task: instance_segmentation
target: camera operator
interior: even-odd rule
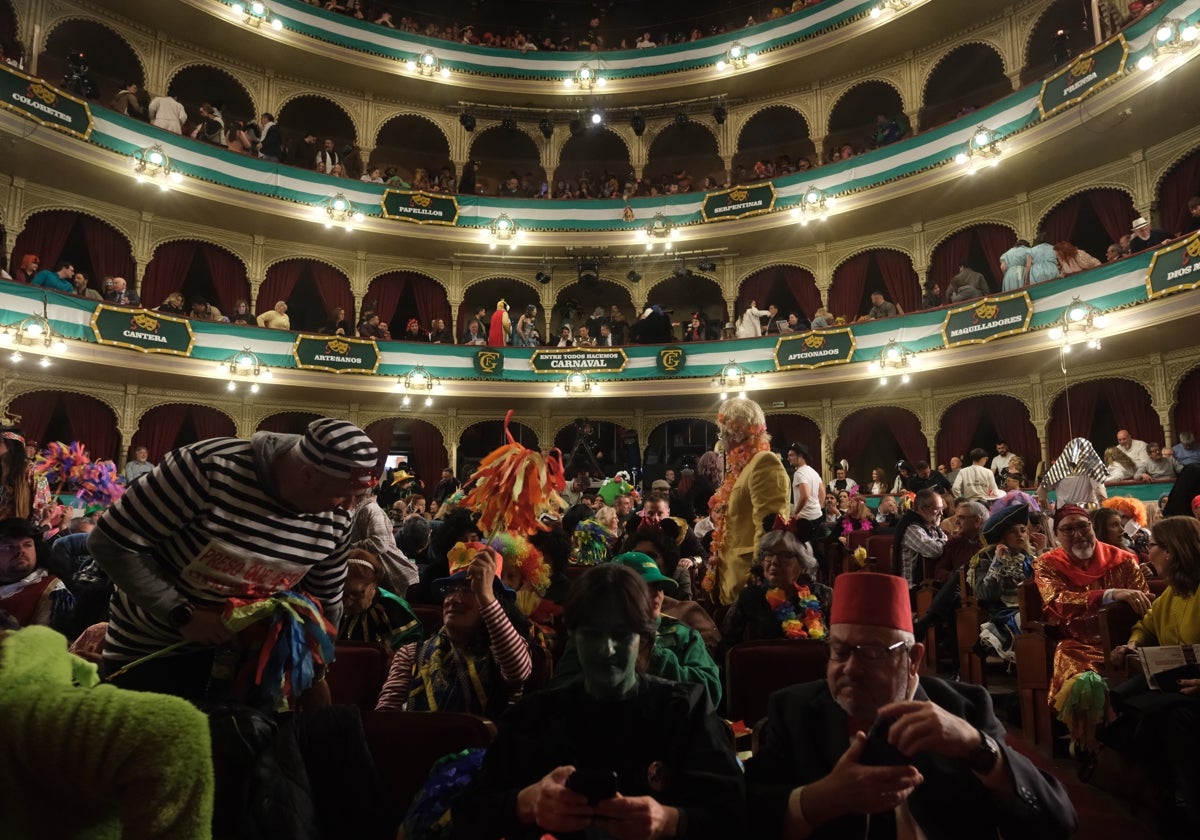
[[[67,72],[62,83],[63,89],[76,96],[90,100],[99,100],[99,89],[94,77],[90,72],[85,55],[82,51],[74,51],[67,56]]]

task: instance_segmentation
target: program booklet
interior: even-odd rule
[[[1138,647],[1138,651],[1149,686],[1153,689],[1165,691],[1180,691],[1180,679],[1193,679],[1200,678],[1200,645],[1177,645],[1170,646]]]

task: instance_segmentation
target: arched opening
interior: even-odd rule
[[[887,301],[894,302],[904,313],[920,309],[921,293],[919,279],[907,254],[891,249],[873,249],[859,254],[845,261],[835,270],[830,287],[828,308],[835,317],[842,317],[849,323],[868,311],[871,306],[870,297],[873,292],[881,292]]]
[[[738,292],[735,311],[742,314],[753,300],[760,308],[765,308],[770,304],[776,305],[782,319],[795,312],[802,320],[810,322],[818,308],[822,305],[813,273],[803,267],[788,265],[777,265],[758,270],[743,280]]]
[[[114,227],[90,215],[70,210],[46,210],[31,215],[16,240],[12,254],[12,270],[19,268],[23,254],[34,254],[41,258],[41,268],[53,270],[57,261],[69,260],[78,272],[86,273],[89,287],[103,292],[102,279],[105,275],[125,277],[131,290],[136,284],[136,269],[129,240]]]
[[[711,278],[698,274],[694,274],[680,264],[675,273],[654,284],[650,290],[647,306],[656,304],[668,314],[673,322],[685,323],[693,313],[702,313],[711,324],[722,325],[730,321],[730,314],[718,284]],[[643,313],[637,311],[633,316],[638,317]]]
[[[968,109],[976,110],[1000,99],[1012,92],[1011,84],[1006,75],[1002,58],[993,47],[979,43],[967,43],[959,46],[946,55],[931,72],[926,82],[923,103],[919,113],[920,129],[925,131],[955,119]]]
[[[634,180],[628,147],[615,133],[604,128],[596,128],[576,133],[566,140],[561,150],[558,167],[555,171],[555,197],[561,196],[564,188],[557,182],[564,182],[565,188],[577,194],[580,181],[586,178],[589,182],[589,194],[597,196],[610,176],[616,179],[619,188],[623,190],[626,183]]]
[[[577,333],[578,327],[592,320],[597,309],[602,310],[601,318],[608,316],[612,305],[616,305],[623,311],[632,310],[633,302],[629,290],[611,281],[600,278],[596,280],[580,281],[567,286],[558,294],[548,327],[551,335],[555,335],[564,324],[571,325],[573,333]],[[598,338],[593,329],[590,338]]]
[[[394,271],[375,277],[371,282],[364,300],[363,309],[364,318],[369,311],[379,315],[382,323],[389,324],[392,337],[400,338],[409,319],[416,318],[427,332],[436,318],[452,324],[452,315],[445,288],[439,282],[428,276],[414,271]]]
[[[1051,463],[1058,457],[1066,443],[1074,437],[1083,437],[1091,441],[1098,453],[1102,455],[1105,449],[1116,444],[1116,432],[1125,428],[1136,439],[1148,442],[1163,440],[1163,430],[1157,414],[1153,408],[1150,395],[1144,386],[1127,379],[1103,378],[1074,384],[1057,397],[1051,407],[1051,416],[1048,432],[1048,446]]]
[[[227,128],[236,120],[244,123],[253,122],[257,116],[255,106],[248,91],[236,77],[222,69],[207,65],[194,65],[180,70],[168,83],[168,93],[185,106],[192,120],[196,120],[201,103],[208,102],[219,110]],[[189,132],[194,122],[184,129]]]
[[[784,463],[787,463],[786,453],[789,446],[797,442],[808,447],[810,455],[808,463],[820,471],[821,457],[821,436],[819,426],[810,418],[802,415],[782,413],[765,415],[767,430],[771,437],[771,445],[773,450],[781,454]]]
[[[1024,48],[1025,61],[1021,73],[1021,85],[1030,83],[1047,75],[1057,67],[1067,63],[1074,56],[1093,47],[1091,33],[1080,30],[1080,5],[1078,0],[1053,0],[1044,11],[1029,35]],[[1058,35],[1059,30],[1063,32],[1063,36]]]
[[[393,170],[405,180],[411,182],[415,169],[423,167],[433,178],[445,167],[451,174],[452,183],[456,184],[454,166],[451,161],[449,143],[441,128],[427,118],[413,114],[403,114],[390,119],[379,129],[375,146],[370,155],[370,167],[378,166],[385,171]]]
[[[896,474],[895,463],[905,459],[912,463],[929,458],[928,444],[918,418],[911,412],[892,406],[858,409],[842,421],[834,444],[833,461],[846,460],[850,466],[848,474],[860,484],[868,482],[873,468],[882,466],[890,476]]]
[[[1200,436],[1200,367],[1196,367],[1181,381],[1177,391],[1172,420],[1176,441],[1181,433],[1188,432]],[[1162,441],[1166,445],[1170,445],[1172,441]]]
[[[715,447],[718,437],[717,425],[712,421],[692,418],[671,419],[650,430],[644,454],[644,469],[643,482],[663,477],[666,469],[671,468],[678,472],[685,457],[697,462],[701,456]]]
[[[225,316],[231,316],[238,301],[249,301],[250,289],[245,265],[240,259],[224,249],[210,243],[194,240],[179,240],[159,245],[146,269],[141,289],[145,307],[155,307],[171,293],[177,291],[183,294],[189,307],[194,300],[201,298],[219,308]]]
[[[120,88],[132,82],[144,87],[144,71],[138,56],[129,43],[107,26],[96,21],[83,19],[61,21],[47,37],[45,48],[38,58],[38,75],[73,94],[107,105]],[[84,70],[77,72],[69,66],[68,56],[82,53]],[[143,103],[149,99],[141,92]]]
[[[355,323],[354,299],[348,277],[336,268],[314,259],[298,258],[279,262],[269,267],[255,303],[255,313],[260,314],[274,307],[278,301],[286,302],[292,331],[305,332],[317,332],[328,320],[333,310],[340,307],[344,310],[346,321]]]
[[[888,118],[904,118],[902,100],[899,92],[892,85],[876,80],[869,80],[851,88],[839,99],[830,113],[828,130],[823,151],[825,162],[833,161],[835,151],[845,158],[842,147],[848,144],[856,155],[872,148],[871,138],[876,129],[877,115],[882,114]]]
[[[325,139],[331,139],[348,177],[358,177],[361,173],[361,161],[357,160],[357,133],[352,119],[345,109],[331,100],[319,95],[307,94],[290,99],[280,108],[277,119],[285,145],[291,150],[303,145],[303,138],[310,134],[315,136],[319,147],[323,145]],[[311,160],[292,160],[293,164],[308,169],[316,169],[315,157]]]
[[[1026,482],[1032,482],[1041,453],[1040,442],[1026,406],[1014,397],[1002,394],[990,394],[965,399],[954,404],[942,415],[936,441],[938,463],[948,463],[952,456],[961,457],[965,466],[970,463],[966,453],[977,446],[992,455],[998,442],[1005,441],[1009,451],[1020,456],[1025,462]]]
[[[3,0],[0,4],[0,48],[6,58],[19,62],[25,60],[24,47],[21,42],[17,28],[17,20],[10,0]]]
[[[776,175],[801,170],[817,164],[816,148],[810,138],[810,128],[805,117],[793,108],[782,105],[773,105],[756,112],[743,126],[738,139],[738,150],[732,159],[733,171],[730,182],[736,184],[763,179],[756,174],[755,164],[760,161],[774,163]]]
[[[558,431],[554,439],[554,446],[561,451],[568,480],[579,473],[586,473],[595,478],[610,477],[620,470],[632,470],[640,467],[640,456],[636,431],[611,422],[594,420],[581,417]]]
[[[702,191],[705,177],[711,177],[718,185],[727,181],[724,163],[720,157],[717,140],[709,128],[699,123],[689,121],[681,125],[675,121],[656,134],[650,145],[643,177],[646,182],[658,184],[661,193]]]
[[[449,462],[441,431],[429,422],[415,418],[393,417],[379,420],[368,425],[364,430],[376,445],[383,460],[396,455],[403,458],[409,472],[418,477],[424,484],[425,495],[430,499],[443,471]]]
[[[946,291],[951,280],[964,265],[985,275],[993,292],[1001,289],[1003,276],[999,267],[1000,256],[1016,243],[1016,233],[1004,224],[977,224],[961,230],[942,241],[931,254],[928,285],[938,284],[943,302],[947,300]]]
[[[136,449],[142,446],[147,448],[149,462],[156,463],[168,452],[176,448],[212,438],[236,436],[235,422],[223,412],[208,406],[189,404],[168,404],[155,407],[143,415],[128,450],[128,457],[132,458]]]
[[[504,420],[488,420],[469,426],[461,435],[457,452],[457,466],[456,475],[462,480],[474,473],[485,456],[497,448],[508,443],[504,430]],[[537,436],[531,428],[517,421],[510,421],[507,429],[518,443],[529,449],[538,449]]]
[[[1200,229],[1200,208],[1194,216],[1188,209],[1188,200],[1200,193],[1200,146],[1172,167],[1163,177],[1159,184],[1156,202],[1160,218],[1161,227],[1173,236]]]
[[[1119,241],[1122,236],[1129,233],[1131,223],[1137,215],[1130,194],[1121,189],[1101,187],[1080,192],[1057,204],[1043,216],[1039,226],[1050,243],[1068,241],[1080,249],[1102,260],[1109,244]]]
[[[261,421],[256,430],[282,434],[303,434],[309,424],[318,419],[322,419],[323,415],[307,412],[286,411],[271,415]]]
[[[471,145],[470,159],[480,161],[480,168],[476,174],[477,188],[481,188],[482,194],[518,197],[536,197],[540,192],[541,184],[546,181],[545,172],[541,165],[537,145],[529,135],[518,129],[509,130],[501,126],[492,126],[476,135]],[[515,178],[515,189],[511,182]]]
[[[7,409],[8,413],[21,417],[21,427],[27,440],[36,441],[43,450],[48,442],[57,441],[68,444],[76,440],[84,445],[93,460],[115,460],[120,444],[117,416],[111,407],[95,397],[74,392],[41,390],[24,393],[13,399]]]
[[[461,336],[467,331],[467,321],[482,309],[485,328],[490,324],[490,320],[500,300],[506,301],[509,307],[510,320],[515,324],[520,315],[529,304],[537,305],[540,311],[540,302],[537,292],[529,285],[510,277],[493,277],[472,285],[465,291],[463,300],[459,308],[456,335]]]

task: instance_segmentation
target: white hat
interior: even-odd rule
[[[1150,224],[1145,218],[1140,216],[1134,220],[1132,224],[1131,231],[1135,231],[1142,227],[1148,227]]]

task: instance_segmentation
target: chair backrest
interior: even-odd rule
[[[726,715],[732,721],[740,720],[752,727],[767,714],[769,696],[778,690],[796,684],[823,678],[826,671],[827,656],[825,641],[774,639],[742,642],[731,647],[726,655],[725,692],[727,708]]]
[[[847,541],[848,544],[847,549],[852,553],[859,547],[866,548],[869,539],[872,535],[872,531],[852,531],[848,534]]]
[[[342,641],[335,644],[335,663],[329,668],[327,678],[333,703],[339,705],[354,705],[364,710],[373,710],[387,675],[391,655],[384,645],[371,643]]]
[[[893,535],[878,535],[872,534],[867,541],[868,557],[873,559],[875,563],[875,571],[882,573],[898,573],[899,567],[893,560]]]
[[[443,623],[442,608],[441,604],[418,604],[410,603],[410,607],[415,615],[421,622],[426,639],[437,633]]]
[[[1018,589],[1018,602],[1019,612],[1022,624],[1030,621],[1035,622],[1042,622],[1044,618],[1044,602],[1034,579],[1023,580]]]

